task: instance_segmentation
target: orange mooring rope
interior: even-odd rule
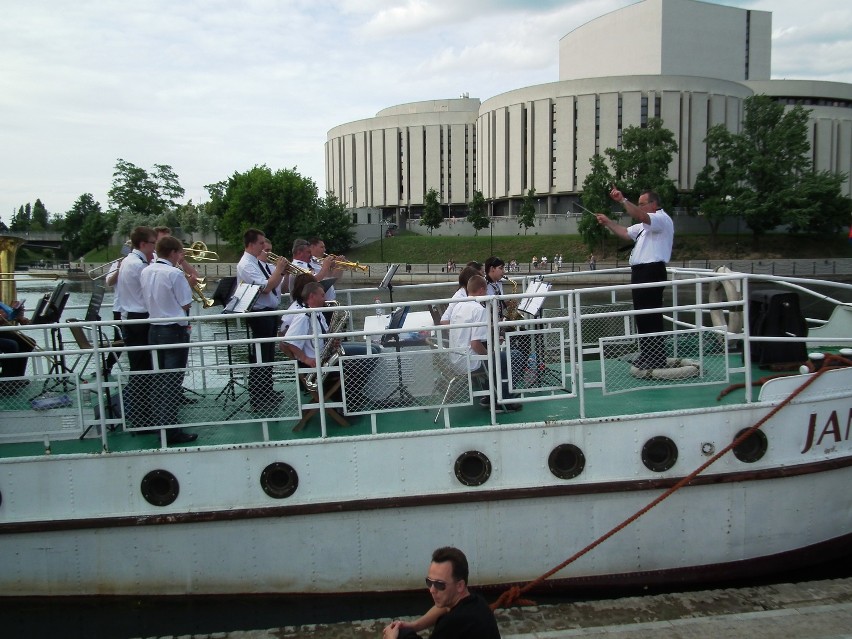
[[[492,610],[513,605],[536,605],[532,601],[519,598],[525,593],[539,585],[550,577],[592,550],[629,525],[686,485],[721,457],[740,444],[810,385],[827,370],[848,366],[852,366],[852,361],[838,355],[826,354],[825,365],[813,375],[809,377],[785,399],[741,435],[695,470],[640,510],[613,528],[557,566],[521,587],[513,586],[503,592],[491,606]],[[828,366],[831,361],[836,361],[838,365]]]

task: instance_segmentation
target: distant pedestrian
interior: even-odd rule
[[[596,270],[596,258],[594,254],[595,253],[591,253],[589,259],[589,270],[593,270],[592,271]]]

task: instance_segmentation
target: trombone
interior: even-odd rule
[[[185,247],[184,250],[185,257],[197,261],[218,261],[219,257],[217,253],[209,250],[204,242],[200,241],[196,241],[189,247]]]
[[[87,273],[90,279],[94,281],[106,277],[111,271],[113,265],[118,265],[126,256],[121,257],[96,267],[89,269]]]
[[[326,254],[321,258],[314,258],[317,263],[322,264],[327,259],[334,259],[336,267],[348,270],[358,270],[366,274],[369,270],[369,266],[360,264],[356,262],[341,260],[337,256],[330,254]]]

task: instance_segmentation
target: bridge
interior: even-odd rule
[[[8,231],[3,234],[12,237],[16,237],[24,240],[25,245],[41,248],[60,249],[62,244],[62,237],[61,233],[54,231],[40,231],[36,232],[32,231],[23,232],[17,231]]]

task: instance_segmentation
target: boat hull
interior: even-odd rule
[[[614,419],[525,424],[228,447],[4,460],[0,530],[0,594],[7,596],[244,594],[251,593],[343,593],[408,590],[420,584],[431,548],[455,544],[467,552],[479,586],[535,579],[634,515],[764,417],[805,378],[796,376],[766,383],[759,403],[709,410],[639,415]],[[612,537],[553,576],[554,583],[619,584],[718,577],[801,558],[814,561],[847,541],[852,533],[852,503],[845,488],[852,482],[852,369],[830,371],[761,427],[767,438],[764,456],[746,463],[729,452],[691,482]],[[179,484],[173,503],[156,507],[143,498],[142,482],[152,471],[167,471]],[[263,470],[284,462],[298,474],[298,486],[289,497],[272,498],[261,488]],[[551,469],[554,448],[567,444],[575,445],[585,456],[583,471],[570,480],[555,476]],[[666,471],[651,471],[642,459],[647,441],[663,436],[676,444],[677,460]],[[487,459],[487,477],[478,485],[464,485],[459,476],[459,460],[480,461]]]

